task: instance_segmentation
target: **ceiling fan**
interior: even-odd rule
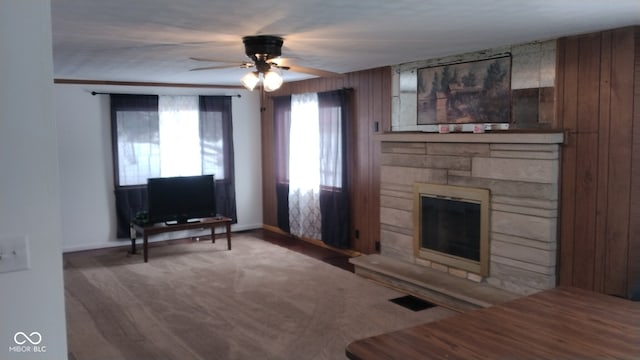
[[[191,59],[197,61],[225,63],[232,63],[228,65],[209,66],[190,69],[193,71],[219,69],[238,67],[243,68],[255,68],[255,70],[248,73],[241,79],[241,83],[249,90],[253,90],[258,83],[262,80],[264,91],[271,91],[277,90],[281,86],[283,81],[282,77],[279,73],[280,69],[322,77],[342,76],[342,74],[313,68],[299,66],[291,64],[287,59],[281,58],[282,46],[284,41],[282,37],[271,35],[256,35],[254,36],[246,36],[242,38],[245,48],[245,53],[253,62],[243,61],[242,62],[193,57]]]

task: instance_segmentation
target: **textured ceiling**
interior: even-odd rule
[[[640,24],[640,0],[366,0],[290,0],[286,2],[246,0],[221,1],[200,0],[52,0],[54,74],[55,78],[93,80],[231,85],[239,85],[239,78],[248,70],[237,68],[220,70],[188,71],[192,68],[225,64],[196,62],[189,57],[202,57],[238,61],[246,61],[241,38],[246,35],[279,35],[285,38],[282,57],[290,58],[297,65],[342,73],[456,54],[499,46]],[[309,75],[285,72],[285,81],[309,78]]]

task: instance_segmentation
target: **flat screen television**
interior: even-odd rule
[[[215,188],[214,175],[201,175],[199,176],[169,177],[161,178],[150,178],[147,180],[148,212],[149,222],[154,223],[164,222],[167,223],[184,223],[192,221],[196,221],[200,218],[216,216]]]

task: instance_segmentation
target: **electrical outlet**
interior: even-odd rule
[[[0,273],[24,270],[30,270],[30,260],[28,242],[27,236],[6,236],[0,238]]]

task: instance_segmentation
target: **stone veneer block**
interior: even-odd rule
[[[546,242],[550,242],[554,241],[556,234],[556,226],[557,220],[554,218],[544,218],[528,215],[509,213],[498,211],[491,211],[491,231],[509,235],[517,236]]]
[[[522,245],[499,241],[494,238],[491,241],[491,254],[501,256],[505,258],[509,258],[514,260],[531,263],[543,266],[547,266],[551,267],[556,265],[556,260],[555,251],[551,250],[546,250],[524,246]]]
[[[470,177],[471,175],[471,171],[449,170],[448,169],[447,176],[448,177],[454,176],[461,177]]]
[[[498,263],[506,265],[526,271],[545,275],[550,276],[555,274],[555,267],[551,266],[544,266],[530,263],[508,258],[505,258],[498,255],[492,254],[491,261],[493,263]],[[493,274],[490,275],[493,276]]]
[[[431,267],[435,270],[447,273],[449,268],[447,266],[437,263],[433,263],[432,261]]]
[[[507,290],[522,294],[528,294],[542,290],[553,288],[555,287],[555,276],[544,275],[516,268],[495,262],[492,262],[490,272],[491,270],[491,278],[487,279],[488,284],[495,284]]]
[[[556,200],[536,199],[528,197],[516,197],[496,195],[494,194],[492,197],[492,202],[497,203],[510,205],[524,207],[539,209],[543,209],[558,210],[558,201]]]
[[[558,213],[558,209],[545,209],[535,208],[523,206],[518,206],[506,204],[502,204],[494,201],[491,205],[491,209],[497,211],[515,213],[527,215],[531,215],[539,217],[544,217],[548,218],[557,217]]]
[[[483,178],[544,183],[552,183],[557,182],[558,176],[558,162],[551,160],[523,159],[491,158],[475,157],[472,162],[472,176]]]
[[[528,182],[508,181],[497,179],[492,179],[456,176],[450,175],[448,178],[448,184],[451,185],[473,187],[488,189],[491,191],[491,196],[496,195],[518,197],[530,197],[534,199],[540,199],[557,200],[558,194],[558,188],[557,184],[548,184]]]
[[[398,233],[384,230],[381,230],[381,255],[387,256],[404,261],[413,262],[413,237]]]
[[[400,227],[392,225],[381,223],[381,229],[390,232],[394,233],[403,234],[412,238],[413,238],[413,228],[408,228]]]
[[[472,281],[478,283],[482,282],[483,278],[480,275],[472,273],[467,273],[467,279]]]
[[[430,260],[427,260],[419,258],[415,258],[414,261],[415,264],[426,267],[431,267],[432,263]]]
[[[381,166],[381,183],[389,183],[407,185],[412,186],[416,182],[431,183],[442,184],[446,183],[447,171],[443,169],[409,168],[392,166]]]
[[[434,156],[399,154],[382,154],[381,161],[381,165],[403,166],[408,167],[443,169],[466,170],[471,170],[471,162],[468,157],[440,155]]]
[[[477,144],[466,144],[462,146],[458,143],[427,143],[427,154],[432,155],[444,155],[467,156],[471,156],[488,155],[490,152],[490,148],[489,144],[485,144],[481,143]]]
[[[556,144],[491,144],[490,146],[491,154],[495,151],[508,151],[519,152],[536,153],[540,152],[547,153],[554,153],[558,156],[559,146]],[[521,158],[526,158],[525,156]]]
[[[400,194],[413,194],[413,184],[401,184],[385,183],[381,183],[381,194],[390,195],[388,196],[405,197]]]
[[[559,159],[559,146],[555,144],[492,144],[490,147],[490,157],[507,158],[530,159],[541,159],[552,160]]]
[[[542,241],[531,239],[515,236],[492,232],[491,235],[491,241],[498,241],[510,243],[543,250],[554,251],[557,249],[557,245],[555,241],[553,242]]]
[[[559,158],[558,152],[537,152],[511,151],[491,150],[491,157],[502,158],[534,159],[549,160],[555,160]]]
[[[451,275],[461,278],[466,279],[467,277],[468,272],[464,270],[449,267],[448,272]]]
[[[413,228],[413,216],[411,211],[405,211],[396,209],[386,208],[380,208],[380,219],[381,223],[387,224],[399,227],[408,228]]]
[[[380,199],[381,203],[381,207],[409,211],[413,211],[413,199],[400,198],[396,197],[386,196],[381,196]]]
[[[383,142],[381,146],[381,150],[383,154],[387,153],[410,154],[426,154],[426,143],[418,143],[396,142]]]

